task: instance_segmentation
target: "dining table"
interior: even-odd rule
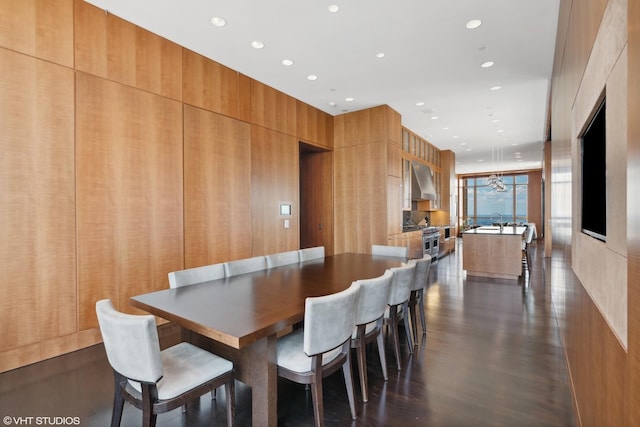
[[[357,253],[342,253],[307,261],[172,289],[166,289],[132,297],[130,303],[135,307],[181,326],[183,338],[233,362],[236,378],[251,387],[252,426],[274,426],[278,425],[277,408],[277,336],[304,320],[305,298],[331,294],[347,289],[354,280],[374,278],[382,275],[389,268],[401,266],[407,259],[394,257]]]

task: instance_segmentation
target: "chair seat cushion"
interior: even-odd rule
[[[307,372],[311,371],[311,357],[305,354],[303,350],[304,333],[303,329],[299,329],[277,340],[277,365],[293,372]],[[322,359],[323,366],[335,359],[341,352],[341,347],[339,347],[323,354]]]
[[[161,356],[164,376],[157,382],[158,399],[163,400],[176,397],[208,381],[233,370],[233,363],[227,360],[188,343],[183,342],[162,351]],[[140,383],[130,380],[130,384],[141,393]]]

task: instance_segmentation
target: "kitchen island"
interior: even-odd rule
[[[524,226],[488,226],[471,229],[463,232],[463,268],[468,275],[506,279],[517,279],[522,273],[522,243],[526,230]]]

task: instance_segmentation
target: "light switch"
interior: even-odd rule
[[[290,223],[289,219],[285,219],[284,222],[284,228],[287,229],[290,227]]]

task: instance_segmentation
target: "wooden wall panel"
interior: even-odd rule
[[[291,136],[253,125],[251,131],[251,221],[253,256],[262,255],[298,249],[300,240],[300,231],[299,220],[300,214],[299,191],[299,145],[295,136]],[[280,216],[280,205],[281,201],[292,205],[292,216]],[[284,220],[289,220],[289,228],[284,228]]]
[[[76,154],[77,158],[77,213],[79,324],[80,330],[97,326],[94,310],[95,301],[104,298],[111,298],[118,309],[128,311],[130,296],[168,287],[167,273],[182,267],[183,251],[182,132],[182,110],[181,103],[88,75],[77,72]]]
[[[356,146],[350,146],[350,147],[334,149],[334,249],[336,254],[347,252],[357,252],[357,231],[355,225],[357,220],[355,217],[356,207],[355,205],[358,192],[357,181],[357,169],[355,166],[358,161]]]
[[[58,0],[54,2],[45,0],[6,0],[0,2],[0,46],[68,67],[72,67],[74,62],[73,51],[73,0]]]
[[[184,269],[251,256],[251,151],[250,128],[248,124],[208,111],[184,105],[184,204],[185,252]]]
[[[10,365],[21,357],[17,353],[5,359],[6,351],[70,334],[76,331],[74,149],[73,118],[73,70],[0,48],[0,127],[2,134],[0,142],[0,204],[2,211],[0,218],[0,262],[4,276],[0,283],[0,322],[2,329],[0,336],[0,367]],[[43,349],[42,345],[36,345],[28,357],[40,356]]]
[[[239,96],[240,86],[240,78],[238,72],[186,49],[183,49],[183,99],[185,103],[204,109],[234,118],[239,118],[240,106]]]
[[[543,230],[542,215],[542,171],[528,172],[528,193],[527,195],[528,199],[527,208],[528,210],[527,215],[529,222],[535,223],[537,232],[539,238]]]
[[[387,231],[385,225],[387,221],[387,176],[385,172],[387,159],[386,143],[374,143],[356,146],[357,194],[356,204],[352,207],[352,215],[357,221],[350,226],[355,226],[357,233],[357,252],[370,253],[372,244],[387,244]],[[402,209],[400,204],[398,210]]]
[[[76,68],[81,71],[177,100],[182,100],[182,47],[93,6],[82,0],[75,0],[75,44]]]
[[[297,137],[304,141],[309,142],[328,148],[333,148],[333,118],[332,116],[301,101],[296,101]]]
[[[395,132],[387,129],[387,117],[389,113],[387,105],[372,108],[341,115],[334,117],[334,147],[339,148],[354,145],[378,142],[386,142],[390,133]],[[401,127],[396,130],[400,135],[396,138],[401,138]]]
[[[296,136],[296,99],[289,96],[255,80],[251,80],[251,123],[260,126],[283,133]]]
[[[627,425],[631,426],[640,425],[640,407],[637,403],[637,396],[640,396],[640,196],[640,130],[640,80],[636,77],[640,75],[640,0],[628,0],[628,85],[627,89],[628,109],[627,121],[628,139],[627,153],[628,157],[627,166],[627,235],[628,275],[627,279],[628,301],[628,369],[625,373],[627,378],[626,398],[628,414]]]

